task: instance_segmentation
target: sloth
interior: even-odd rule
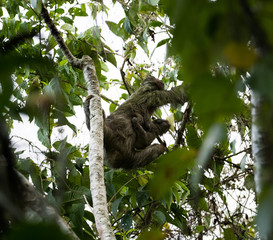
[[[134,93],[112,113],[108,117],[104,118],[104,159],[108,165],[114,168],[133,169],[143,167],[153,161],[167,150],[165,143],[157,143],[151,144],[155,138],[162,135],[168,131],[170,127],[169,121],[161,119],[150,120],[155,110],[161,106],[169,104],[169,103],[178,105],[179,104],[183,105],[187,100],[186,95],[181,87],[174,87],[170,90],[164,90],[164,83],[158,79],[152,76],[148,76],[143,82],[139,89]],[[86,123],[88,128],[90,128],[89,115],[89,101],[92,96],[88,96],[84,104],[84,108],[86,116]]]

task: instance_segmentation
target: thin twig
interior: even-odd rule
[[[132,95],[130,94],[134,91],[133,90],[129,85],[126,80],[125,74],[123,70],[126,62],[128,62],[129,59],[128,54],[124,59],[123,63],[120,69],[120,73],[125,87],[129,95]]]
[[[182,120],[179,128],[178,131],[177,139],[176,140],[173,148],[177,148],[178,147],[182,144],[183,144],[183,134],[185,130],[187,122],[189,121],[190,116],[192,107],[190,103],[188,103],[187,107],[184,113],[183,118]]]

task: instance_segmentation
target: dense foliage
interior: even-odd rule
[[[46,6],[72,53],[77,57],[88,55],[94,60],[102,92],[102,98],[108,105],[106,112],[115,110],[116,106],[130,95],[123,84],[125,80],[132,90],[137,89],[142,79],[150,73],[164,81],[166,87],[182,85],[186,86],[191,101],[190,105],[166,108],[156,111],[156,117],[167,117],[173,126],[165,140],[170,151],[145,168],[130,171],[116,170],[105,167],[105,178],[110,218],[117,239],[249,239],[260,238],[255,221],[256,211],[256,200],[251,140],[250,87],[260,92],[272,103],[272,57],[270,53],[272,38],[272,13],[273,5],[270,1],[220,0],[213,1],[165,0],[132,0],[92,1],[57,0],[48,2]],[[88,148],[82,142],[83,135],[87,130],[82,124],[84,120],[78,121],[80,125],[72,123],[87,94],[83,74],[80,70],[72,68],[64,57],[40,16],[41,3],[35,0],[7,1],[1,0],[0,5],[1,26],[0,35],[0,115],[8,124],[10,131],[16,126],[16,122],[27,116],[29,121],[38,127],[37,134],[40,144],[36,145],[27,139],[19,140],[36,153],[15,149],[17,169],[42,193],[72,227],[79,239],[93,239],[97,237],[92,210],[89,179]],[[59,233],[57,227],[41,221],[38,225],[35,216],[28,216],[28,220],[10,224],[6,239],[14,239],[18,236],[28,236],[37,229],[31,236],[38,239],[35,234],[58,239]],[[104,37],[104,31],[110,31],[96,23],[98,19],[103,19],[112,33],[123,43],[123,50],[111,50],[110,39]],[[88,17],[93,24],[90,28],[79,31],[75,22],[78,17]],[[106,19],[113,6],[119,6],[120,16],[116,16],[117,22]],[[153,56],[163,50],[167,48],[166,62],[158,62]],[[110,91],[119,87],[120,99],[112,99]],[[73,132],[73,138],[68,140],[63,131],[69,127]],[[121,69],[120,78],[112,77],[112,68]],[[12,140],[18,142],[17,134],[21,130],[14,128]]]

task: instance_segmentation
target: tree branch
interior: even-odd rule
[[[123,70],[124,67],[127,60],[128,61],[129,59],[127,55],[124,59],[122,66],[120,70],[120,73],[125,87],[129,95],[132,95],[130,94],[134,91],[133,90],[129,85],[126,80],[124,71]]]
[[[43,3],[42,6],[41,15],[48,27],[49,28],[52,35],[58,44],[58,45],[65,56],[68,60],[71,65],[73,66],[81,69],[81,61],[82,60],[75,58],[66,45],[59,31],[56,27],[53,21],[50,17],[49,13],[45,7]]]
[[[64,233],[69,235],[74,239],[79,239],[68,224],[61,218],[57,212],[37,190],[33,186],[23,175],[14,169],[15,161],[15,156],[11,149],[9,137],[6,127],[6,125],[2,119],[0,122],[0,218],[1,222],[0,227],[1,230],[6,230],[11,219],[22,222],[24,221],[32,215],[33,218],[52,221],[57,224]]]
[[[188,105],[184,113],[184,115],[179,128],[178,131],[177,139],[176,140],[173,148],[177,148],[178,147],[183,143],[183,138],[182,140],[183,134],[185,130],[186,125],[189,120],[190,115],[191,113],[191,109],[192,107],[190,103],[188,103]]]

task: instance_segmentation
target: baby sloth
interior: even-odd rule
[[[167,132],[170,128],[170,123],[166,120],[160,119],[156,119],[149,123],[149,127],[145,129],[145,123],[144,123],[136,117],[132,117],[132,126],[136,134],[136,137],[134,147],[137,149],[143,149],[150,145],[157,137],[162,135]]]
[[[135,169],[139,167],[142,167],[148,164],[166,151],[166,147],[165,144],[151,144],[155,138],[165,133],[169,130],[170,126],[169,122],[161,119],[151,120],[152,115],[157,108],[170,103],[184,105],[186,98],[181,88],[175,87],[170,90],[164,90],[164,86],[163,82],[151,76],[150,76],[144,80],[140,88],[133,94],[129,98],[104,120],[104,146],[105,160],[110,166],[114,168]],[[92,96],[88,96],[84,104],[84,106],[86,117],[86,123],[88,128],[90,127],[89,118],[89,101]]]

